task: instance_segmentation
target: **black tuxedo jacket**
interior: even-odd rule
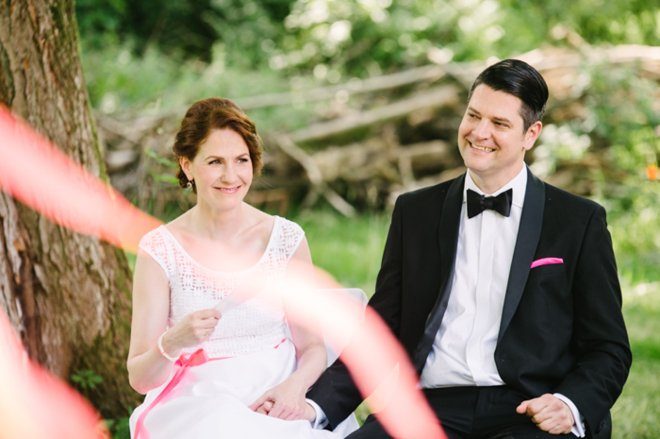
[[[621,294],[610,236],[607,230],[604,209],[596,203],[570,194],[542,182],[529,172],[526,194],[505,297],[495,359],[500,376],[508,386],[534,397],[547,393],[561,393],[572,400],[584,418],[589,436],[609,436],[609,410],[621,392],[631,364],[631,353],[621,310]],[[423,366],[447,306],[456,250],[465,176],[400,196],[395,205],[375,292],[369,303],[381,316],[404,347],[419,372]],[[319,379],[308,394],[326,413],[332,428],[355,409],[362,399],[344,365],[338,360]],[[564,263],[529,268],[534,260],[551,257],[562,258]]]

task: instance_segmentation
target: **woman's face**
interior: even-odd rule
[[[223,129],[212,129],[205,141],[200,144],[198,152],[192,161],[185,158],[180,159],[181,166],[189,180],[194,179],[197,192],[198,204],[200,201],[222,210],[229,210],[241,204],[249,189],[253,179],[253,168],[248,146],[241,135],[231,129],[225,128]]]

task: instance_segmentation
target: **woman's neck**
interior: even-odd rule
[[[230,210],[217,210],[201,204],[198,204],[190,210],[189,225],[190,229],[197,234],[212,240],[224,240],[234,237],[247,227],[249,227],[248,212],[249,206],[244,203],[242,203],[235,208]]]

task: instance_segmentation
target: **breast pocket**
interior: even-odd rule
[[[567,274],[565,265],[563,264],[553,264],[543,265],[530,269],[527,286],[533,289],[537,288],[542,290],[551,291],[556,291],[560,294],[567,291]]]
[[[573,301],[568,283],[566,267],[562,264],[555,264],[538,267],[531,269],[523,296],[521,306],[529,328],[533,328],[540,340],[557,339],[569,339],[572,329]]]

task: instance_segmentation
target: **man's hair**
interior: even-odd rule
[[[468,100],[477,86],[483,84],[495,90],[504,92],[517,97],[522,101],[520,112],[524,124],[523,128],[525,132],[535,122],[541,120],[544,114],[548,97],[548,88],[546,82],[538,71],[524,61],[513,59],[506,59],[490,66],[480,73],[471,87]]]

